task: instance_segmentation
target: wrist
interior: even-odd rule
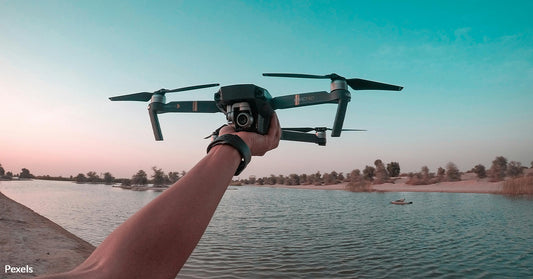
[[[227,145],[231,147],[238,152],[241,158],[239,165],[234,175],[239,175],[249,163],[251,159],[251,154],[250,150],[248,146],[239,136],[232,134],[225,134],[218,137],[212,141],[209,145],[207,149],[207,153],[209,153],[211,149],[217,146],[223,145]]]

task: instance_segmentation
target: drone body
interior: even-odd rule
[[[336,74],[324,75],[323,76],[302,74],[268,73],[263,76],[299,78],[326,79],[331,79],[330,92],[322,91],[288,95],[273,98],[267,90],[252,84],[242,84],[223,86],[214,95],[214,101],[183,101],[166,103],[165,94],[175,92],[218,86],[220,84],[210,84],[187,87],[170,90],[163,89],[153,92],[142,92],[109,98],[113,101],[151,101],[148,107],[149,114],[154,134],[156,140],[163,140],[162,134],[157,114],[172,112],[212,113],[221,112],[225,114],[229,125],[233,126],[238,131],[246,131],[264,134],[268,132],[271,117],[275,110],[329,103],[334,103],[338,104],[337,110],[332,128],[321,127],[313,128],[282,128],[282,140],[298,141],[315,143],[319,145],[326,145],[325,130],[331,130],[331,137],[339,137],[342,131],[366,131],[353,129],[342,129],[348,102],[352,99],[348,87],[356,90],[382,90],[401,91],[403,87],[355,78],[347,79]],[[314,134],[308,133],[314,130]]]

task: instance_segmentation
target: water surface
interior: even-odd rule
[[[423,193],[355,193],[338,191],[261,188],[246,186],[227,191],[200,243],[177,278],[389,278],[394,277],[435,278],[533,278],[533,201],[525,199],[511,199],[504,196],[487,194]],[[154,192],[133,192],[102,185],[80,185],[68,182],[28,181],[0,183],[0,190],[8,196],[26,205],[95,245],[99,244],[110,231],[158,194]],[[391,205],[389,201],[404,197],[414,203],[410,205]]]

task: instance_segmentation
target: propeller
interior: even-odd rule
[[[293,128],[282,128],[282,130],[294,131],[301,132],[309,132],[314,130],[315,131],[320,132],[328,130],[332,130],[331,128],[323,127],[314,127],[316,128],[308,127],[297,127]],[[368,130],[360,129],[341,129],[341,131],[366,131]]]
[[[168,89],[162,89],[152,92],[142,92],[124,95],[112,97],[108,98],[112,101],[141,101],[145,102],[150,100],[152,96],[156,94],[161,95],[168,93],[185,91],[205,88],[219,86],[216,82],[215,84],[209,84],[192,86],[179,88],[170,90]]]
[[[326,75],[297,74],[293,73],[263,73],[263,76],[278,77],[298,78],[319,79],[331,79],[332,81],[337,80],[345,80],[350,87],[355,90],[378,90],[401,91],[404,87],[395,85],[388,84],[357,78],[347,79],[334,73]]]

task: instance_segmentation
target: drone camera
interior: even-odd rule
[[[229,124],[234,126],[238,130],[245,130],[251,128],[254,123],[254,119],[252,111],[248,102],[239,102],[231,105],[227,105],[227,119]]]
[[[267,134],[270,126],[270,120],[274,111],[270,104],[271,97],[266,89],[250,84],[238,84],[240,85],[223,86],[215,95],[215,101],[220,109],[225,112],[227,121],[230,126],[234,127],[236,131],[244,131],[255,132],[261,134]]]

